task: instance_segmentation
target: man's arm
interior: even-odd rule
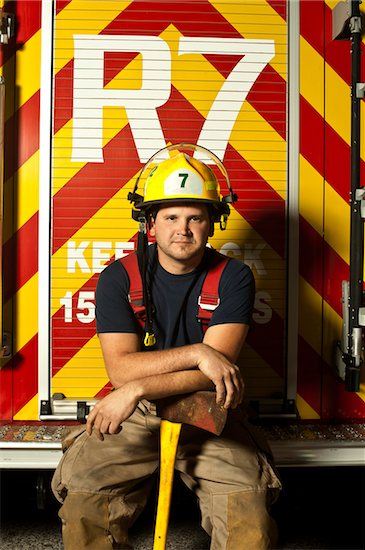
[[[108,374],[116,390],[96,405],[88,418],[87,429],[90,434],[93,429],[102,437],[101,433],[116,433],[120,428],[120,424],[132,414],[141,398],[152,400],[174,395],[215,388],[217,393],[217,402],[228,408],[237,406],[243,399],[243,381],[238,368],[234,363],[245,340],[249,326],[241,324],[223,324],[209,327],[205,335],[203,343],[190,345],[168,350],[139,352],[139,337],[134,334],[99,334],[100,341]]]
[[[137,334],[128,334],[108,333],[99,335],[100,342],[108,375],[114,387],[117,388],[131,381],[147,378],[153,376],[199,369],[201,373],[205,375],[206,380],[197,372],[194,377],[190,376],[190,380],[194,380],[199,384],[199,388],[186,389],[192,391],[211,388],[213,383],[218,393],[228,393],[222,386],[221,380],[229,382],[229,378],[236,374],[237,368],[231,369],[245,340],[248,330],[247,325],[239,324],[222,324],[209,327],[206,333],[202,344],[194,344],[166,350],[147,352],[149,351],[140,352],[140,341]],[[188,373],[184,373],[185,378]]]

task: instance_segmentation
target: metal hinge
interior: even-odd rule
[[[365,188],[361,187],[363,188],[360,188],[356,189],[355,194],[355,201],[360,203],[360,210],[361,218],[364,219],[365,219]]]
[[[2,339],[2,343],[0,351],[0,355],[1,359],[7,359],[11,358],[12,354],[12,341],[11,334],[4,331]]]
[[[68,398],[62,393],[54,393],[51,400],[42,400],[40,410],[40,420],[76,420],[80,422],[85,422],[88,414],[92,408],[99,400],[98,398]]]
[[[1,22],[0,25],[0,44],[8,44],[9,39],[13,37],[15,32],[15,18],[14,14],[3,13],[0,11]]]
[[[360,35],[362,28],[362,24],[361,17],[359,16],[353,16],[355,17],[351,17],[349,23],[350,31],[352,34],[359,33]]]
[[[356,98],[361,99],[365,98],[365,82],[360,82],[356,83]]]

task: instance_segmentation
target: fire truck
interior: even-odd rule
[[[139,226],[132,217],[128,197],[143,166],[154,153],[169,144],[192,143],[208,149],[223,162],[237,197],[225,231],[216,230],[210,246],[251,266],[257,286],[252,329],[239,360],[244,373],[247,403],[254,420],[267,434],[278,466],[365,465],[365,372],[363,366],[363,329],[365,322],[363,286],[365,194],[364,81],[363,5],[357,0],[92,0],[20,0],[1,3],[1,273],[0,468],[54,469],[61,455],[61,439],[65,429],[84,421],[92,405],[110,390],[95,328],[95,288],[99,274],[108,263],[133,251]]]

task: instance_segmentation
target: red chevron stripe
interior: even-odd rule
[[[22,166],[39,148],[39,135],[40,95],[38,91],[5,123],[4,133],[6,158],[4,179],[6,181],[14,175],[20,166]]]
[[[56,0],[56,15],[58,15],[66,6],[72,2],[72,0]]]
[[[66,123],[72,119],[73,111],[73,75],[74,59],[72,59],[55,75],[54,98],[54,134],[56,134]]]
[[[3,246],[3,257],[6,258],[6,268],[3,273],[4,281],[4,302],[8,301],[38,270],[38,213],[30,218]]]
[[[267,4],[269,4],[283,19],[285,22],[287,19],[287,0],[266,0]]]
[[[253,327],[247,338],[247,342],[275,371],[280,377],[284,378],[284,371],[285,359],[284,355],[285,339],[285,321],[272,309],[272,317],[269,323],[261,324],[253,324]]]
[[[321,415],[322,405],[321,401],[323,361],[321,355],[316,352],[299,334],[298,336],[298,358],[297,381],[297,386],[299,395],[314,409],[317,414]],[[318,330],[322,330],[322,320],[317,320],[318,326]]]
[[[324,44],[325,32],[325,2],[322,0],[307,0],[300,2],[300,34],[323,58],[325,55],[325,48]],[[330,12],[332,13],[331,9],[329,8]]]
[[[13,371],[11,362],[5,366],[0,369],[0,386],[1,390],[0,395],[0,420],[11,420],[13,416],[12,404],[13,384]]]
[[[38,338],[36,334],[13,358],[10,364],[13,371],[16,375],[16,384],[14,379],[12,391],[13,401],[13,413],[14,415],[23,408],[38,391]],[[6,392],[0,391],[0,400],[5,403],[9,396]]]

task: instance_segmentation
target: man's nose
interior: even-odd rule
[[[189,233],[190,232],[189,221],[190,220],[181,219],[183,220],[179,220],[178,231],[179,234],[181,234],[185,235]]]

